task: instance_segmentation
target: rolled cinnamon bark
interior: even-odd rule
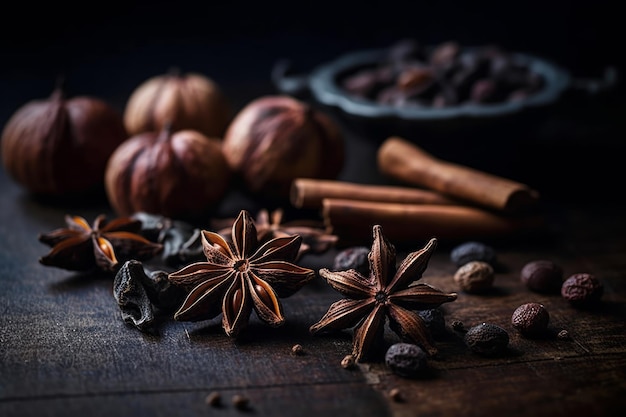
[[[370,239],[372,225],[381,225],[387,237],[392,241],[399,243],[408,243],[413,241],[435,237],[439,239],[458,240],[508,237],[522,231],[527,232],[540,229],[542,222],[539,216],[512,217],[496,214],[490,211],[475,207],[467,206],[386,203],[340,199],[324,199],[322,211],[325,223],[329,231],[338,236],[340,240],[352,241]]]
[[[404,182],[440,192],[451,197],[466,200],[488,208],[512,212],[519,212],[533,208],[539,200],[539,193],[524,184],[461,165],[441,160],[426,152],[415,144],[399,137],[390,137],[380,146],[377,156],[377,161],[379,169],[383,174]]]
[[[462,203],[435,191],[415,188],[383,185],[372,185],[333,180],[326,180],[307,178],[298,178],[293,181],[290,196],[292,205],[297,208],[321,208],[323,198],[335,198],[393,203],[448,205],[458,205]]]

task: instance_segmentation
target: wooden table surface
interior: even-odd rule
[[[313,336],[307,331],[340,296],[318,277],[293,296],[283,300],[286,325],[271,330],[253,316],[245,337],[237,342],[224,335],[219,319],[189,324],[161,316],[157,334],[147,335],[124,323],[112,292],[112,277],[78,274],[41,265],[37,261],[49,249],[37,240],[38,234],[63,226],[64,214],[77,214],[91,220],[101,213],[114,216],[105,198],[86,201],[50,202],[30,195],[1,170],[0,180],[0,416],[198,416],[273,415],[298,416],[513,416],[588,417],[621,415],[626,405],[626,233],[623,160],[626,149],[623,100],[614,98],[607,103],[585,98],[565,105],[533,129],[515,132],[515,126],[503,130],[499,143],[487,142],[476,132],[467,135],[467,142],[453,144],[458,161],[527,183],[541,192],[541,202],[547,221],[545,232],[531,238],[488,241],[495,248],[501,267],[496,271],[495,291],[487,295],[471,295],[459,291],[452,278],[456,268],[449,258],[453,242],[441,242],[421,280],[445,290],[459,292],[459,299],[443,306],[449,332],[436,340],[441,355],[428,361],[433,370],[427,378],[407,379],[394,374],[382,362],[364,363],[351,370],[341,368],[340,360],[351,351],[351,332]],[[605,291],[601,307],[591,310],[575,309],[558,295],[541,295],[524,288],[518,275],[525,263],[538,259],[552,259],[561,265],[566,276],[579,272],[592,272],[604,283]],[[375,171],[375,153],[381,137],[370,134],[333,112],[345,132],[349,155],[340,179],[364,183],[391,183]],[[487,321],[505,328],[511,336],[509,354],[491,359],[468,352],[460,335],[449,328],[451,320],[461,320],[467,328]],[[522,338],[511,326],[511,314],[518,305],[532,301],[543,303],[550,313],[550,337],[539,339]],[[2,82],[12,87],[2,103],[3,123],[15,107],[47,90],[45,79],[29,80],[27,75]],[[238,83],[233,81],[225,87],[238,106],[261,94],[274,93],[266,67],[260,82]],[[106,82],[93,88],[121,109],[130,90],[145,74],[138,71],[121,82],[118,90],[107,90]],[[233,189],[219,211],[224,215],[234,215],[243,207],[261,208]],[[299,263],[315,269],[331,266],[337,247],[322,255],[306,255]],[[205,403],[206,396],[215,390],[223,396],[223,405],[214,409]],[[248,410],[234,408],[230,399],[238,393],[250,399]],[[79,78],[95,68],[97,61],[77,71],[79,87],[94,86]],[[399,388],[404,401],[391,400],[389,390]],[[302,344],[304,355],[292,355],[293,344]],[[570,332],[570,340],[555,337],[562,328]],[[415,250],[426,242],[415,242]]]

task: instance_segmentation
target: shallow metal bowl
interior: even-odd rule
[[[563,93],[570,88],[572,81],[569,72],[542,58],[522,53],[511,53],[512,59],[544,78],[544,86],[538,91],[520,100],[492,103],[480,103],[466,102],[459,105],[439,108],[424,106],[397,106],[379,103],[367,98],[356,96],[345,90],[341,84],[342,78],[359,70],[373,67],[380,64],[389,53],[389,49],[377,49],[351,52],[332,61],[319,65],[308,74],[289,74],[290,70],[288,61],[277,63],[272,75],[275,86],[283,93],[298,96],[309,93],[317,102],[336,110],[349,119],[353,126],[364,128],[373,133],[383,135],[389,134],[410,135],[428,133],[453,133],[461,131],[468,133],[468,128],[498,125],[526,118],[530,114],[536,116],[538,112],[558,102]]]

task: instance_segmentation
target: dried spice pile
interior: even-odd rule
[[[258,212],[259,227],[249,212],[243,209],[236,219],[221,222],[232,222],[231,227],[217,232],[197,229],[187,223],[145,213],[140,213],[107,221],[104,215],[98,216],[91,227],[81,216],[66,216],[67,226],[42,235],[39,240],[52,246],[50,252],[39,260],[43,265],[72,270],[97,271],[113,275],[113,294],[125,322],[144,332],[155,332],[155,312],[166,312],[173,320],[188,321],[210,320],[221,315],[222,326],[228,336],[237,337],[246,327],[253,310],[262,322],[275,327],[286,322],[280,298],[292,296],[316,276],[316,271],[296,265],[302,252],[303,238],[299,232],[308,238],[307,250],[325,251],[335,243],[333,237],[310,226],[281,225],[281,212],[275,212],[272,221],[267,210]],[[419,310],[431,309],[456,299],[456,293],[447,294],[429,285],[418,283],[436,246],[436,239],[431,239],[425,247],[408,255],[397,268],[395,246],[385,238],[381,226],[373,227],[373,244],[367,256],[369,267],[361,272],[354,269],[334,271],[325,268],[318,271],[331,287],[347,297],[333,304],[319,322],[311,325],[310,333],[329,332],[355,327],[353,355],[356,362],[383,359],[375,354],[384,345],[383,330],[387,317],[391,327],[402,339],[420,346],[431,356],[437,352],[426,320]]]

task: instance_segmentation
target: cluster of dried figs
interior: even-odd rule
[[[485,46],[466,48],[456,41],[445,42],[430,48],[409,38],[392,45],[381,61],[373,66],[363,67],[345,75],[340,81],[341,86],[350,94],[382,104],[401,107],[427,107],[438,108],[456,106],[468,103],[482,104],[524,99],[542,89],[545,84],[544,77],[532,69],[529,63],[521,59],[516,55],[497,46]]]
[[[212,212],[233,185],[242,185],[247,191],[279,200],[287,200],[291,181],[297,177],[334,178],[344,165],[344,145],[342,132],[332,119],[322,111],[292,97],[269,95],[252,100],[236,113],[226,95],[216,81],[200,73],[173,70],[147,79],[130,92],[123,111],[95,96],[75,96],[68,93],[67,83],[59,83],[48,98],[29,101],[18,108],[6,123],[2,132],[2,161],[8,174],[19,184],[33,194],[63,198],[104,188],[112,209],[122,217],[142,212],[187,219],[202,218]]]

